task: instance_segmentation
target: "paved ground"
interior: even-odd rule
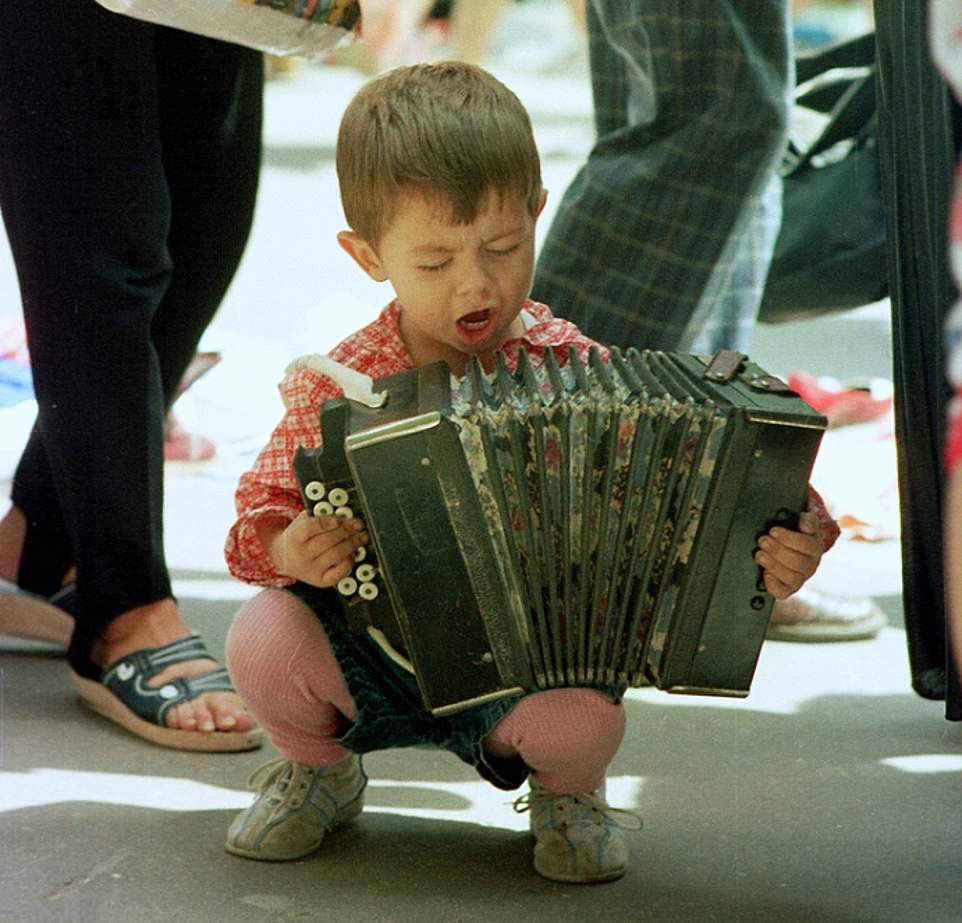
[[[817,579],[828,590],[875,595],[890,623],[873,642],[815,646],[765,643],[752,693],[745,701],[672,697],[647,689],[628,694],[629,733],[611,768],[610,801],[641,813],[646,827],[632,838],[632,866],[623,881],[586,889],[547,883],[532,872],[524,817],[513,813],[509,797],[480,783],[452,757],[421,750],[370,755],[368,808],[356,824],[332,836],[322,853],[297,863],[264,865],[229,857],[221,847],[232,814],[249,802],[244,780],[272,752],[201,756],[163,750],[130,737],[77,705],[59,658],[0,652],[0,921],[251,921],[321,919],[392,921],[716,920],[945,921],[959,919],[956,852],[962,821],[958,777],[962,762],[958,729],[941,718],[941,705],[916,698],[909,688],[900,604],[897,536],[892,536],[892,444],[883,423],[830,435],[820,466],[830,500],[887,526],[889,539],[873,543],[845,540],[827,557]],[[280,409],[272,387],[292,354],[326,349],[390,297],[364,280],[332,243],[341,221],[330,161],[334,125],[347,95],[360,79],[351,71],[312,67],[268,88],[268,153],[257,223],[247,258],[207,344],[224,352],[224,361],[177,407],[182,420],[218,437],[220,458],[198,469],[171,466],[167,495],[168,546],[178,593],[191,622],[219,653],[233,610],[249,590],[228,578],[219,552],[230,517],[233,484]],[[776,372],[799,368],[839,378],[888,375],[889,362],[884,308],[872,308],[836,320],[760,330],[752,356]],[[590,140],[590,103],[578,57],[544,75],[513,65],[502,73],[530,104],[545,155],[545,173],[555,204]],[[29,407],[0,416],[4,456],[14,456]],[[0,253],[0,304],[15,304],[16,293],[6,253]]]

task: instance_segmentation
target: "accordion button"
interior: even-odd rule
[[[313,506],[313,515],[317,517],[334,515],[334,508],[329,501],[320,501]]]
[[[353,595],[357,590],[357,583],[355,579],[351,577],[346,577],[337,583],[337,588],[338,592],[346,596]]]
[[[361,564],[356,570],[355,575],[357,579],[363,583],[370,582],[376,575],[376,570],[374,566],[370,564]]]
[[[348,492],[342,488],[332,488],[328,495],[329,502],[336,507],[343,506],[347,503],[349,499]]]
[[[369,601],[375,599],[379,594],[379,590],[376,584],[370,582],[366,582],[361,584],[358,590],[358,594],[364,599]]]
[[[353,559],[355,563],[359,563],[365,560],[367,556],[367,550],[364,546],[360,546],[354,551]]]
[[[354,518],[354,513],[351,507],[347,506],[340,506],[335,509],[334,514],[338,519],[349,520]]]
[[[310,481],[305,488],[305,494],[307,498],[313,501],[319,501],[323,499],[326,491],[323,483],[316,481]]]

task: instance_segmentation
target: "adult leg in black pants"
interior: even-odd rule
[[[5,0],[0,6],[0,205],[17,269],[39,410],[37,422],[15,475],[11,509],[0,526],[0,575],[47,596],[76,568],[76,625],[67,658],[82,680],[100,680],[103,668],[142,649],[163,647],[188,635],[172,595],[163,550],[163,421],[178,382],[235,272],[251,226],[260,162],[262,62],[258,53],[110,14],[92,0]],[[253,723],[236,696],[198,645],[187,643],[167,653],[164,664],[137,665],[173,702],[142,704],[141,719],[182,730],[161,742],[204,749],[237,748]],[[191,689],[170,684],[173,678],[203,674],[207,679]]]
[[[962,113],[932,64],[926,29],[926,4],[909,4],[902,0],[875,0],[879,77],[880,156],[890,249],[889,274],[891,283],[896,435],[900,503],[904,610],[913,687],[923,697],[946,700],[946,717],[962,720],[962,689],[947,654],[942,537],[944,427],[948,386],[944,371],[942,340],[945,317],[957,294],[948,271],[947,218],[953,171],[962,136]]]

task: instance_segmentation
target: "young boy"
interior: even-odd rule
[[[353,553],[368,540],[361,522],[307,516],[291,466],[295,447],[319,445],[319,407],[342,391],[307,359],[293,364],[281,385],[287,413],[237,491],[238,520],[229,534],[226,555],[233,575],[268,588],[239,610],[228,637],[228,662],[235,685],[282,755],[250,780],[260,795],[230,826],[226,848],[236,855],[265,860],[295,859],[319,848],[326,831],[360,813],[366,780],[358,754],[374,749],[427,744],[452,751],[500,789],[516,789],[530,773],[530,794],[518,806],[530,811],[535,869],[547,878],[574,882],[607,881],[623,875],[628,849],[603,795],[604,776],[624,733],[622,701],[594,689],[566,688],[490,703],[437,720],[422,708],[413,677],[389,660],[375,643],[345,628],[333,586],[350,571]],[[506,347],[510,365],[519,346],[537,367],[551,348],[562,358],[570,345],[584,358],[593,344],[575,326],[528,299],[534,263],[535,225],[546,197],[528,115],[513,93],[481,69],[455,62],[394,70],[364,86],[344,114],[337,145],[337,166],[344,209],[351,230],[338,234],[339,243],[374,281],[389,281],[397,296],[375,321],[333,348],[330,357],[374,379],[443,359],[457,375],[472,354],[490,368],[495,350]],[[835,525],[823,511],[803,513],[799,533],[777,528],[762,539],[758,556],[768,589],[780,599],[792,593],[813,573]],[[434,617],[444,618],[443,602]]]

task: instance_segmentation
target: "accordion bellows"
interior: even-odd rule
[[[348,621],[356,630],[369,632],[413,670],[428,710],[443,714],[500,696],[568,686],[614,689],[650,684],[671,691],[745,696],[749,689],[772,606],[752,557],[759,535],[776,522],[792,525],[805,502],[808,478],[825,423],[781,382],[736,354],[721,354],[715,361],[679,354],[612,350],[607,361],[595,350],[583,366],[574,350],[561,363],[550,350],[536,369],[522,350],[512,372],[501,353],[490,375],[474,361],[458,381],[442,363],[394,376],[375,385],[389,396],[377,410],[341,398],[321,408],[323,448],[297,451],[295,467],[307,505],[320,513],[333,511],[321,495],[343,499],[338,515],[363,515],[372,538],[371,555],[340,588]]]

